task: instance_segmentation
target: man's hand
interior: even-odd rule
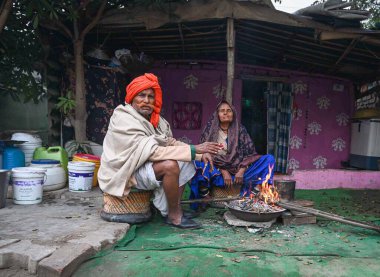
[[[223,147],[221,144],[213,142],[204,142],[204,143],[196,145],[195,144],[195,149],[197,154],[202,154],[207,153],[214,154],[214,155],[218,153],[218,151],[222,149]]]
[[[245,168],[240,168],[238,172],[236,173],[234,183],[235,184],[239,185],[243,183],[243,177],[245,172]]]
[[[210,171],[213,171],[214,167],[212,159],[212,156],[208,153],[204,153],[202,156],[202,162],[204,162],[205,166],[208,162],[210,165]]]
[[[223,177],[225,186],[229,187],[231,186],[233,182],[232,181],[231,175],[230,174],[227,170],[221,169],[222,177]]]

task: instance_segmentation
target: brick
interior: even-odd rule
[[[0,248],[7,246],[11,244],[16,243],[20,241],[19,239],[3,239],[5,240],[0,240]]]
[[[284,212],[282,215],[282,223],[287,226],[288,225],[296,225],[311,224],[315,224],[316,222],[316,216],[314,215],[309,214],[295,211],[292,211],[292,213],[288,212]]]
[[[12,266],[16,266],[22,268],[27,269],[30,274],[36,274],[38,262],[52,254],[56,250],[56,246],[48,246],[35,244],[28,240],[22,240],[17,243],[11,244],[0,249],[0,268],[6,268]]]
[[[55,251],[51,256],[43,260],[39,263],[37,272],[39,277],[62,277],[71,276],[72,274],[79,266],[81,264],[95,254],[95,249],[91,245],[87,244],[77,244],[67,243],[60,248]]]
[[[92,246],[96,251],[100,251],[100,250],[113,244],[124,236],[128,230],[130,225],[126,223],[110,223],[106,222],[108,223],[104,225],[96,231],[87,232],[85,236],[80,238],[69,240],[68,243],[83,244],[88,244]]]

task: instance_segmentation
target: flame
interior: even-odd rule
[[[267,204],[273,204],[279,201],[280,199],[279,194],[276,189],[273,185],[268,184],[274,165],[269,165],[268,168],[269,169],[264,181],[263,181],[261,185],[258,185],[258,189],[260,190],[259,197],[261,199]]]

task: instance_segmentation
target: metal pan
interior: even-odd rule
[[[262,213],[258,213],[250,211],[245,211],[235,208],[236,204],[235,206],[236,201],[232,201],[227,205],[229,210],[230,210],[233,215],[242,220],[253,222],[267,222],[277,218],[287,209],[283,209],[279,211],[274,212]]]

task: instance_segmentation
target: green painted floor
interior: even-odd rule
[[[102,252],[82,265],[73,276],[241,276],[380,276],[380,233],[319,218],[317,224],[286,227],[280,224],[276,224],[260,233],[252,234],[242,227],[230,227],[222,218],[224,210],[210,208],[197,219],[204,227],[198,230],[182,230],[164,225],[160,217],[156,216],[152,222],[138,226],[133,226],[127,234],[114,248]],[[329,190],[311,191],[296,191],[296,199],[306,199],[315,201],[315,208],[363,221],[370,221],[380,226],[380,191],[376,190],[359,191],[349,190]]]

